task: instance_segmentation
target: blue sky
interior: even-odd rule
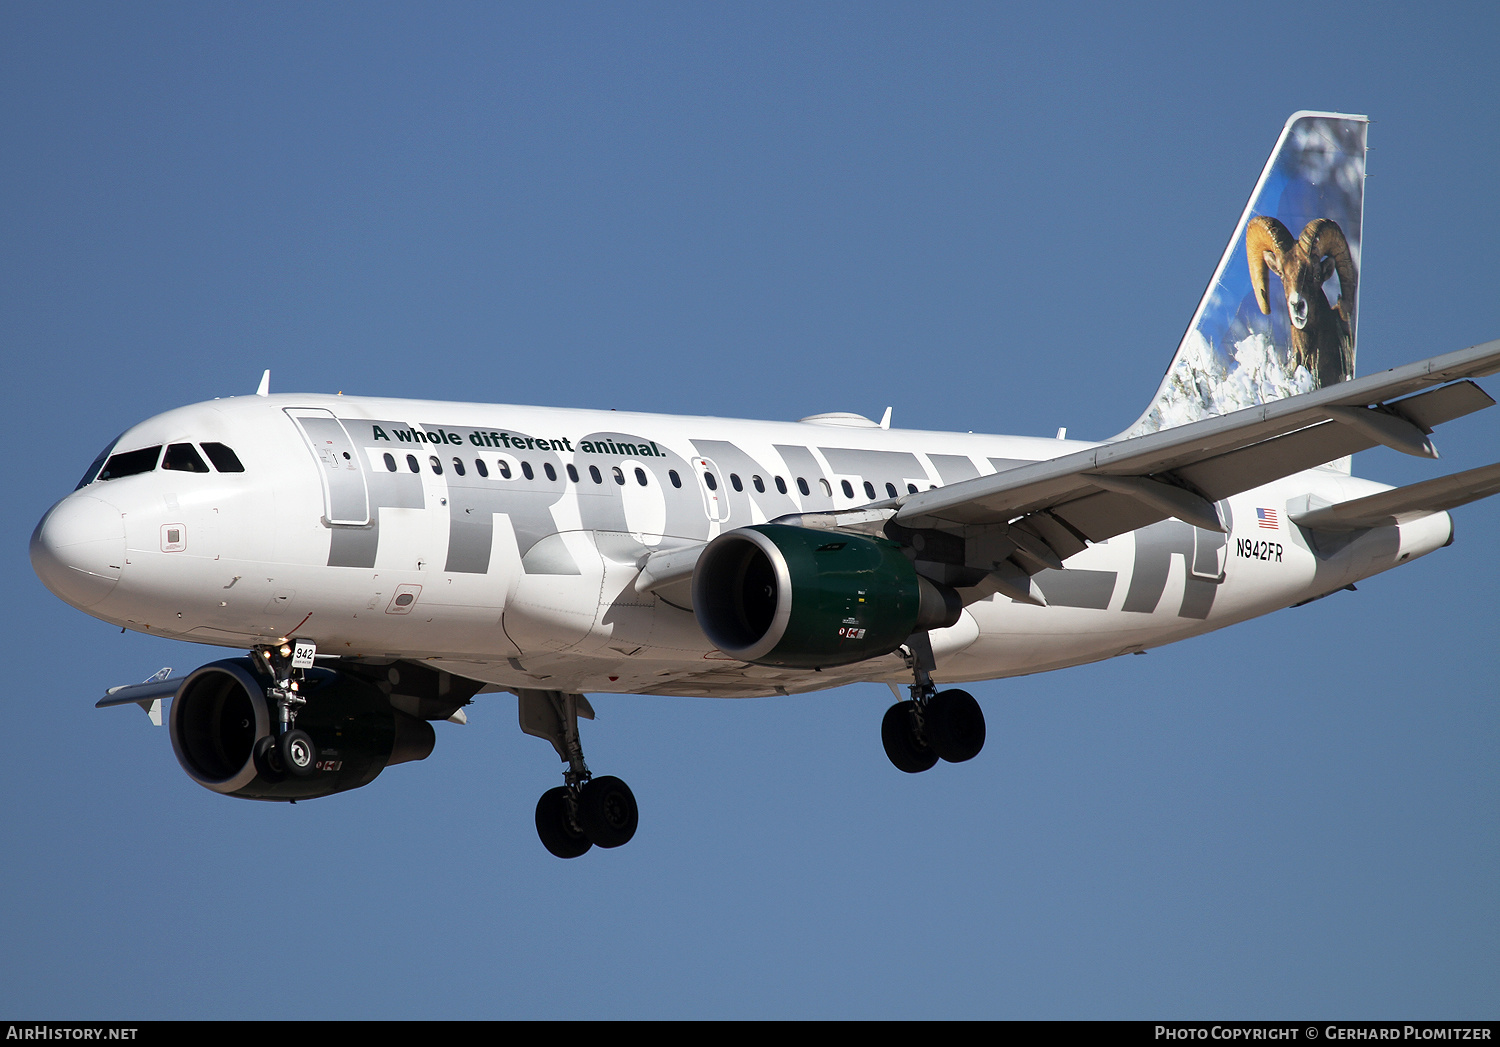
[[[0,1017],[1493,1017],[1500,998],[1500,720],[1494,586],[1500,503],[1459,509],[1455,546],[1335,597],[1137,658],[975,687],[990,724],[981,758],[912,778],[890,768],[878,744],[884,687],[742,702],[599,695],[584,735],[592,768],[629,780],[643,811],[631,845],[564,864],[541,851],[531,823],[536,796],[560,779],[550,746],[521,734],[506,696],[481,698],[465,728],[440,724],[436,753],[351,794],[291,807],[222,799],[181,775],[165,734],[132,709],[94,711],[104,687],[211,661],[216,652],[119,632],[53,599],[25,558],[30,529],[115,433],[179,404],[250,392],[267,366],[275,388],[778,418],[893,407],[896,426],[1104,438],[1133,422],[1153,393],[1286,116],[1302,108],[1371,115],[1360,311],[1361,374],[1500,337],[1496,16],[1491,5],[1262,4],[1257,7],[921,5],[51,5],[0,6],[0,343],[12,480],[3,508],[4,625],[16,652],[3,692],[11,742],[0,766]],[[1438,466],[1379,450],[1356,457],[1357,473],[1402,483],[1495,460],[1500,410],[1443,427]]]

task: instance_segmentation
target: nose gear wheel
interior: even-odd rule
[[[258,645],[250,650],[251,660],[270,680],[265,689],[265,695],[277,715],[272,735],[259,741],[253,752],[254,761],[261,775],[271,782],[283,780],[287,777],[306,778],[316,773],[320,752],[309,733],[295,728],[296,715],[307,700],[299,693],[305,678],[305,667],[312,664],[315,647],[310,641],[292,641],[274,645]]]

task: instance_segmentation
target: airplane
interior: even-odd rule
[[[1035,673],[1143,651],[1326,596],[1451,543],[1451,509],[1500,491],[1500,463],[1395,489],[1351,474],[1349,455],[1379,445],[1433,459],[1435,426],[1495,404],[1472,379],[1500,371],[1500,340],[1360,378],[1354,375],[1367,119],[1305,111],[1288,118],[1154,398],[1134,426],[1105,441],[901,430],[856,414],[830,413],[790,422],[270,392],[268,371],[255,394],[181,407],[129,427],[36,526],[29,549],[36,574],[64,602],[123,629],[245,651],[188,673],[110,689],[98,706],[138,704],[157,720],[167,698],[172,749],[190,779],[225,796],[294,803],[368,785],[387,765],[424,759],[435,749],[434,721],[464,721],[464,707],[485,693],[515,694],[521,730],[552,743],[566,770],[535,808],[538,837],[560,859],[628,843],[640,822],[636,799],[622,779],[589,771],[579,733],[589,691],[731,698],[802,694],[855,682],[886,683],[896,697],[880,726],[890,763],[908,774],[977,757],[986,737],[981,705],[957,684]]]

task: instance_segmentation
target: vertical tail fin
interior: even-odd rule
[[[1299,111],[1287,121],[1150,407],[1121,437],[1139,435],[1295,395],[1353,377],[1364,184],[1367,117]]]

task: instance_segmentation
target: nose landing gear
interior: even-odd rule
[[[316,648],[312,641],[298,640],[276,645],[258,645],[250,650],[252,660],[273,681],[264,689],[267,699],[276,711],[277,721],[273,728],[274,734],[258,741],[253,751],[254,762],[262,777],[271,782],[283,780],[288,776],[309,777],[316,771],[320,753],[308,733],[295,728],[296,714],[307,700],[299,693],[306,669],[313,666]]]
[[[549,740],[568,767],[564,773],[565,785],[546,791],[537,803],[535,819],[539,838],[548,851],[559,858],[577,858],[596,845],[605,849],[621,846],[631,840],[638,826],[638,808],[631,790],[621,779],[611,776],[593,777],[584,760],[577,723],[579,716],[592,720],[594,714],[584,695],[557,691],[519,689],[518,693],[520,722],[523,732]]]
[[[909,700],[898,702],[888,709],[882,722],[881,734],[884,748],[892,764],[903,772],[918,773],[930,769],[940,759],[949,762],[964,762],[977,756],[984,744],[986,732],[984,716],[978,703],[969,693],[958,689],[937,691],[929,673],[936,667],[930,643],[925,633],[914,634],[905,651],[914,676]]]

